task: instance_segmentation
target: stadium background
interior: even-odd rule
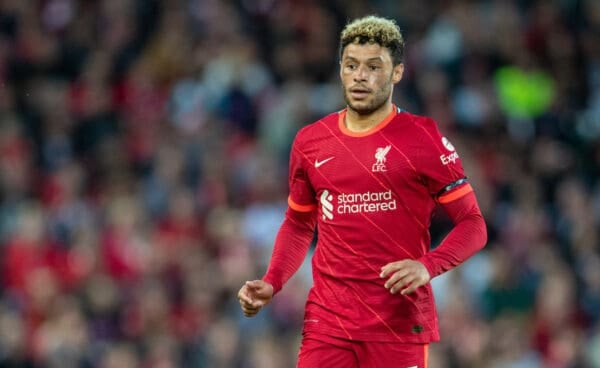
[[[489,228],[489,246],[464,265],[434,281],[444,340],[431,348],[431,367],[600,367],[600,2],[595,0],[439,0],[401,1],[231,0],[0,0],[0,367],[218,367],[263,368],[293,367],[299,341],[304,299],[310,283],[310,268],[305,266],[265,311],[255,319],[242,318],[235,296],[243,280],[261,276],[269,259],[274,236],[286,206],[287,151],[297,128],[342,106],[336,63],[338,32],[349,18],[375,12],[396,19],[406,36],[406,76],[396,89],[394,102],[411,112],[433,116],[458,149],[476,191]],[[450,226],[442,213],[435,216],[432,234],[437,243]]]

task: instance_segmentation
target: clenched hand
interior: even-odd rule
[[[430,275],[427,269],[421,262],[408,259],[389,263],[382,267],[380,277],[383,278],[389,277],[385,284],[385,288],[390,290],[391,294],[396,294],[399,290],[403,296],[414,292],[417,288],[426,284],[430,281]]]
[[[260,310],[260,309],[269,303],[273,297],[274,291],[272,285],[262,280],[254,280],[252,281],[247,281],[241,288],[238,293],[238,298],[243,312],[246,317],[254,317]]]

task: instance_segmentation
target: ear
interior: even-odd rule
[[[395,84],[399,82],[402,79],[404,70],[404,65],[405,64],[401,63],[395,66],[394,65],[392,76],[392,82]]]

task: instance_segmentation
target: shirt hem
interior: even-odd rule
[[[303,335],[309,333],[320,334],[353,341],[368,341],[391,342],[425,344],[439,341],[440,337],[439,333],[433,331],[429,332],[423,332],[418,334],[390,335],[390,333],[376,332],[352,332],[342,331],[321,326],[312,326],[314,323],[309,326],[305,323],[302,332]]]

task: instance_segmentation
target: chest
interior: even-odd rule
[[[378,134],[374,136],[360,138],[341,136],[331,136],[326,138],[314,145],[305,153],[308,176],[314,189],[318,192],[324,188],[340,192],[358,192],[390,190],[394,191],[401,186],[419,184],[420,178],[417,170],[420,146],[401,134],[390,135]]]

